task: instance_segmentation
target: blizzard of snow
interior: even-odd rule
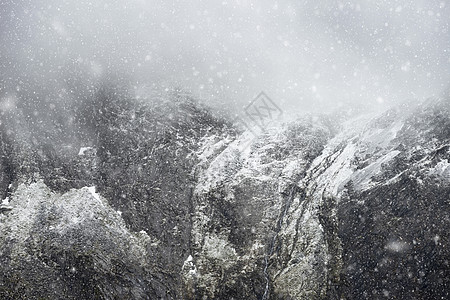
[[[399,253],[401,253],[407,251],[410,247],[410,245],[406,242],[399,240],[394,240],[389,242],[388,242],[385,247],[388,251]]]

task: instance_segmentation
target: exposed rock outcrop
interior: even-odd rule
[[[72,121],[55,123],[44,118],[45,126],[33,126],[40,113],[28,116],[21,107],[1,113],[1,128],[0,192],[4,200],[0,216],[0,298],[11,299],[353,299],[447,299],[450,288],[449,244],[450,178],[450,109],[447,99],[429,101],[417,106],[394,108],[379,115],[367,115],[341,122],[328,115],[306,116],[287,124],[268,129],[248,145],[249,132],[239,132],[226,118],[219,118],[187,96],[173,94],[162,100],[147,102],[134,100],[125,93],[110,88],[98,90],[96,95],[68,113]]]

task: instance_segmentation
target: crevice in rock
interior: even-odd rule
[[[289,192],[287,196],[285,196],[286,200],[282,206],[281,211],[276,223],[275,232],[270,242],[267,253],[264,260],[264,269],[263,273],[265,278],[265,288],[264,293],[261,300],[269,299],[270,293],[270,276],[268,272],[268,269],[270,265],[270,260],[272,256],[276,251],[276,248],[278,236],[282,228],[283,221],[286,216],[292,202],[295,196],[296,185],[291,185],[293,186],[289,188]]]
[[[335,300],[341,299],[339,293],[339,287],[341,283],[340,275],[342,270],[342,246],[338,234],[338,223],[336,214],[337,202],[336,198],[330,195],[326,195],[323,192],[322,198],[322,202],[320,206],[318,215],[320,223],[324,231],[325,239],[327,245],[328,257],[327,269],[326,290],[325,298],[330,300],[337,299]]]

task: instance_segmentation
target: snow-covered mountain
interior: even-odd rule
[[[342,121],[331,115],[306,116],[267,130],[247,144],[249,132],[242,132],[224,118],[218,117],[189,97],[177,94],[159,101],[139,102],[119,93],[104,91],[69,112],[70,122],[53,123],[43,120],[44,126],[35,126],[36,119],[17,109],[2,111],[0,185],[3,200],[0,215],[0,298],[9,299],[387,299],[448,299],[450,290],[449,239],[450,217],[450,104],[448,98],[431,100],[419,105],[399,106],[380,114],[364,115]]]

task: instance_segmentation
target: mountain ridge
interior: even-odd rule
[[[0,278],[3,283],[0,294],[4,299],[21,299],[23,294],[30,299],[88,298],[109,299],[301,299],[447,298],[450,288],[448,219],[450,187],[450,112],[448,98],[436,99],[417,105],[395,107],[384,112],[341,121],[331,115],[304,117],[266,130],[247,146],[250,132],[242,132],[226,119],[217,116],[188,96],[174,93],[172,100],[150,104],[134,100],[125,93],[105,89],[70,113],[73,122],[61,126],[59,135],[67,131],[74,135],[72,148],[65,150],[62,143],[48,144],[42,136],[54,132],[56,124],[36,132],[31,128],[35,118],[26,117],[19,108],[1,115],[2,153],[0,178],[5,208],[0,214]],[[53,281],[59,283],[46,290],[43,285]],[[23,231],[17,231],[24,219],[27,225]],[[93,150],[80,152],[76,147],[88,147]],[[113,252],[114,248],[123,249],[119,257]],[[71,218],[77,218],[76,231],[71,222]],[[80,243],[87,243],[88,250],[82,250]],[[141,250],[127,253],[127,247]],[[96,187],[95,195],[89,192],[92,186]]]

